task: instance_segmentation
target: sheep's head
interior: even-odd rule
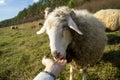
[[[54,12],[53,12],[49,15],[48,16],[48,17],[45,22],[44,25],[40,30],[40,31],[37,32],[37,34],[42,34],[40,33],[46,32],[48,34],[50,42],[50,46],[51,52],[54,57],[54,58],[58,59],[56,58],[62,59],[60,58],[65,58],[66,56],[66,50],[68,46],[71,42],[72,40],[72,36],[70,30],[71,29],[75,31],[79,34],[82,34],[80,30],[78,28],[76,24],[71,17],[70,12],[69,14],[67,13],[68,14],[61,12],[63,11],[59,11],[59,12],[58,14]]]

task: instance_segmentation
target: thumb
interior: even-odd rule
[[[45,55],[42,59],[42,63],[45,67],[46,65],[46,57]]]

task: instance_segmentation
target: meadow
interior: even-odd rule
[[[0,28],[0,80],[32,80],[38,73],[44,69],[44,67],[41,62],[41,60],[43,56],[52,57],[50,53],[49,42],[48,36],[45,33],[41,35],[37,35],[36,32],[42,27],[37,24],[41,21],[35,21],[33,22],[17,25],[19,27],[18,30],[10,29],[12,28],[8,27]],[[108,37],[108,42],[105,48],[103,57],[102,58],[100,61],[101,62],[96,63],[96,65],[92,65],[88,70],[88,80],[120,80],[120,31],[115,31],[117,32],[107,32],[106,34]],[[69,63],[66,68],[59,76],[57,80],[69,80]],[[77,72],[74,76],[75,80],[81,80],[81,74]],[[31,28],[32,25],[36,25],[36,27],[35,28]],[[41,22],[43,22],[42,20]]]

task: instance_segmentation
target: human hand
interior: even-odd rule
[[[45,71],[49,72],[53,74],[57,77],[60,72],[65,68],[67,61],[62,59],[63,60],[57,60],[55,61],[51,59],[44,57],[43,56],[42,63],[45,67],[46,66],[44,70]]]

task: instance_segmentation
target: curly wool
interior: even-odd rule
[[[101,10],[95,13],[94,16],[100,20],[105,24],[107,29],[111,31],[115,31],[120,29],[120,9],[106,9],[104,10],[105,9]]]

